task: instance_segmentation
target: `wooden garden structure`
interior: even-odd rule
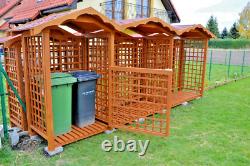
[[[208,42],[210,38],[215,38],[214,34],[207,30],[201,25],[177,25],[173,26],[176,30],[177,36],[174,41],[173,70],[173,89],[172,87],[173,95],[173,106],[178,105],[186,101],[189,101],[203,96],[205,82],[205,78],[206,64],[207,56]]]
[[[109,19],[91,8],[80,10],[53,14],[15,28],[10,31],[11,40],[5,43],[6,50],[5,63],[7,72],[26,104],[27,112],[23,112],[21,107],[14,96],[10,95],[9,100],[10,118],[13,126],[17,126],[24,130],[28,130],[30,135],[38,134],[48,141],[48,148],[51,152],[56,148],[102,132],[110,128],[117,128],[163,136],[169,135],[170,117],[170,110],[172,106],[202,95],[204,88],[204,78],[207,44],[210,34],[201,27],[191,29],[183,28],[177,29],[157,18],[125,21],[117,23]],[[78,70],[86,70],[95,71],[103,76],[97,81],[96,108],[96,122],[92,125],[82,128],[72,126],[71,132],[55,137],[53,129],[53,118],[50,74],[54,72],[68,72]],[[194,91],[200,95],[189,97],[183,97],[183,95],[192,95]],[[202,59],[195,57],[196,54],[202,55]],[[189,63],[190,57],[194,63]],[[190,83],[189,77],[193,78]]]

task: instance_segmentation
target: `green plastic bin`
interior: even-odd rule
[[[72,120],[72,87],[73,83],[77,82],[77,79],[71,76],[70,74],[66,73],[54,73],[52,74],[51,74],[52,94],[52,103],[53,115],[54,133],[56,136],[67,133],[71,130]]]

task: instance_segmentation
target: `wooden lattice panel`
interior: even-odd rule
[[[80,38],[73,38],[57,39],[56,37],[54,38],[50,38],[50,42],[51,66],[51,72],[65,72],[83,69],[83,43],[82,43]]]
[[[202,86],[204,83],[202,78],[205,72],[204,69],[205,61],[206,61],[205,57],[206,49],[206,42],[205,40],[193,39],[182,39],[180,40],[175,40],[174,54],[173,61],[174,59],[173,74],[173,90],[174,92],[181,91],[192,92],[201,93]]]
[[[115,63],[117,66],[126,67],[143,67],[144,62],[143,61],[143,39],[124,38],[117,38],[115,41]]]
[[[171,95],[172,73],[171,71],[140,68],[126,67],[111,67],[112,76],[112,80],[111,109],[111,125],[114,127],[121,128],[134,131],[141,132],[149,133],[157,135],[168,135],[169,129],[170,114],[169,113],[171,106]]]
[[[108,66],[109,62],[108,55],[108,39],[106,38],[88,38],[87,41],[87,46],[88,50],[87,52],[88,70],[97,72],[97,73],[101,75],[101,78],[97,80],[96,93],[96,118],[97,118],[105,122],[108,122]]]
[[[20,42],[7,49],[6,47],[5,58],[5,69],[8,75],[14,86],[17,90],[22,99],[24,99],[24,91],[23,86],[24,88],[23,75],[23,69],[21,50],[21,46]],[[7,85],[8,97],[8,104],[10,120],[12,126],[16,126],[22,129],[22,130],[26,130],[27,128],[27,124],[26,115],[24,111],[17,98],[12,90],[9,85]]]
[[[160,38],[144,39],[140,38],[136,39],[132,38],[117,38],[115,41],[115,63],[117,66],[126,67],[137,67],[142,68],[161,69],[165,69],[170,68],[172,62],[171,61],[171,56],[172,58],[170,51],[171,50],[170,39],[168,38]]]
[[[185,59],[185,62],[182,64],[184,65],[183,76],[184,77],[183,88],[186,91],[196,91],[199,93],[200,93],[203,82],[202,81],[202,76],[204,72],[203,69],[204,69],[203,66],[206,60],[205,59],[205,40],[197,40],[187,39],[184,42]]]
[[[180,68],[179,70],[180,62],[180,57],[181,57],[180,55],[182,50],[180,49],[184,49],[181,46],[182,40],[174,40],[174,44],[173,59],[173,75],[172,79],[173,77],[172,83],[173,85],[172,90],[174,93],[179,91],[178,83],[179,79],[179,72],[181,72]]]
[[[172,56],[170,52],[171,48],[172,49],[170,45],[170,39],[166,38],[156,38],[154,39],[148,39],[143,42],[145,42],[144,51],[144,56],[146,59],[146,68],[157,69],[165,69],[170,68],[172,61]]]
[[[26,52],[26,64],[28,68],[26,69],[28,69],[27,73],[29,77],[28,83],[29,87],[28,92],[29,90],[30,106],[30,110],[29,110],[31,121],[31,128],[38,133],[43,136],[45,136],[47,131],[46,117],[45,100],[45,88],[44,81],[43,60],[43,56],[42,37],[40,36],[33,36],[31,37],[27,37],[25,38]]]

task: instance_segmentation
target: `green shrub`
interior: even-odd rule
[[[237,40],[233,39],[214,39],[209,41],[209,46],[210,48],[214,48],[231,49],[239,49],[250,48],[250,40],[248,39],[235,39]]]

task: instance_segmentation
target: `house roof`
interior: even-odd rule
[[[1,17],[5,14],[17,4],[22,0],[10,0],[8,1],[7,1],[5,5],[3,6],[5,7],[0,8],[0,17]]]
[[[0,31],[5,31],[9,29],[9,23],[8,22],[4,22],[1,26],[0,24]]]
[[[161,0],[164,6],[167,11],[172,11],[172,14],[170,19],[172,20],[172,23],[180,23],[180,18],[177,12],[177,11],[174,6],[171,0]]]
[[[40,0],[40,2],[37,1],[39,0],[11,0],[5,7],[0,10],[0,14],[1,16],[1,11],[8,11],[10,7],[12,7],[16,4],[20,2],[21,2],[21,4],[17,6],[9,13],[4,17],[10,19],[9,23],[24,23],[33,20],[38,17],[41,13],[42,11],[59,7],[68,6],[72,5],[76,0]],[[167,11],[172,11],[171,19],[173,23],[177,23],[180,22],[179,16],[172,3],[171,0],[162,0],[162,2]]]
[[[21,4],[19,5],[4,18],[10,18],[10,23],[22,23],[33,20],[44,10],[50,9],[63,6],[68,6],[72,4],[75,0],[41,0],[39,3],[38,0],[22,0]]]

